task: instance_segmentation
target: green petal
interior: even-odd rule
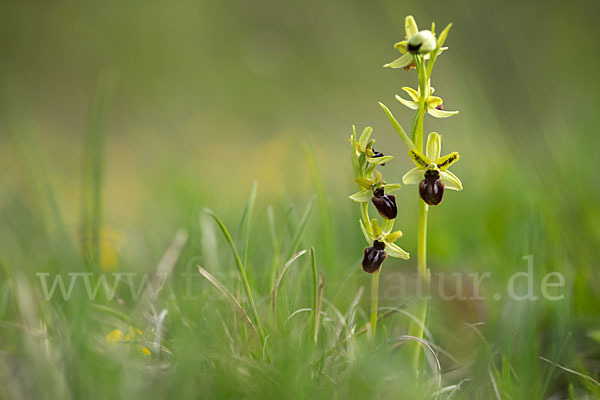
[[[416,166],[422,168],[420,169],[424,169],[428,167],[432,163],[431,159],[416,150],[410,149],[409,152],[409,156],[415,164]]]
[[[385,251],[389,256],[397,258],[405,259],[409,259],[409,253],[408,253],[395,244],[393,243],[386,243]]]
[[[394,44],[394,47],[402,53],[404,54],[405,53],[408,51],[407,46],[407,42],[405,39],[404,41],[398,42]]]
[[[404,105],[409,108],[413,110],[417,110],[419,108],[419,104],[417,102],[413,101],[406,100],[401,97],[398,95],[396,95],[395,98]]]
[[[376,184],[382,181],[382,177],[379,171],[375,171],[374,182],[373,180],[374,184]]]
[[[415,167],[409,171],[403,176],[402,180],[405,185],[416,184],[420,183],[420,181],[424,179],[424,170],[418,167]]]
[[[414,102],[418,102],[420,99],[420,97],[418,91],[412,88],[408,87],[403,87],[402,89],[409,95]]]
[[[401,186],[400,184],[385,184],[384,187],[385,193],[389,194],[397,191],[400,190]]]
[[[362,220],[359,220],[360,227],[366,241],[369,245],[371,245],[374,239],[368,232],[364,225]]]
[[[373,130],[371,127],[366,127],[363,131],[359,139],[359,144],[361,151],[365,151]]]
[[[392,243],[394,242],[403,236],[403,233],[399,230],[386,235],[385,240],[387,241],[385,242]]]
[[[367,160],[369,163],[381,165],[382,164],[388,162],[393,159],[393,156],[388,155],[388,156],[377,157],[375,158],[371,157],[367,157]]]
[[[413,62],[413,58],[412,54],[408,53],[405,54],[399,58],[389,63],[384,65],[384,67],[393,68],[404,68],[408,66]]]
[[[459,191],[463,189],[462,184],[459,178],[451,172],[446,170],[447,171],[440,171],[440,178],[445,185],[446,190],[447,189],[455,190]]]
[[[349,198],[356,202],[362,203],[364,202],[368,202],[373,196],[373,194],[371,190],[362,190],[360,191],[355,193],[349,196]]]
[[[443,102],[442,98],[441,97],[433,96],[430,95],[426,100],[427,104],[427,106],[431,108],[435,108],[442,104]],[[434,91],[433,87],[432,86],[430,93],[433,93]]]
[[[382,231],[377,220],[378,219],[372,219],[371,222],[371,224],[373,232],[373,236],[377,237],[381,235],[382,235],[383,232]]]
[[[355,182],[359,185],[365,189],[370,190],[373,184],[374,183],[370,180],[365,178],[355,178]]]
[[[427,112],[432,116],[436,118],[447,118],[459,113],[459,111],[447,111],[439,110],[435,108],[432,108],[428,107]]]
[[[426,154],[430,159],[435,160],[439,159],[441,148],[441,136],[436,132],[431,132],[428,136],[426,148]]]
[[[458,153],[457,152],[453,152],[447,155],[436,159],[436,164],[441,171],[446,170],[453,164],[458,161],[460,157]]]
[[[416,22],[413,16],[411,15],[410,15],[405,18],[405,25],[406,39],[407,39],[416,34],[419,32],[418,29]]]

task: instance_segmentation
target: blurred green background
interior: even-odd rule
[[[458,150],[462,159],[452,170],[462,179],[465,191],[447,193],[443,205],[430,211],[429,258],[432,272],[492,272],[493,278],[484,284],[486,294],[504,291],[510,275],[527,267],[522,257],[533,254],[537,289],[544,273],[558,271],[565,275],[564,300],[529,302],[494,301],[441,303],[432,307],[431,329],[442,345],[471,360],[470,367],[499,357],[509,375],[499,373],[502,398],[545,398],[555,393],[566,397],[569,384],[577,397],[596,385],[538,360],[541,355],[594,377],[599,373],[600,350],[593,338],[600,325],[600,283],[597,265],[600,255],[600,188],[595,184],[599,145],[597,25],[600,5],[586,1],[370,1],[290,1],[249,1],[105,1],[3,2],[0,6],[0,262],[3,266],[2,357],[7,366],[24,357],[19,330],[18,298],[12,290],[20,275],[36,291],[36,271],[77,271],[81,262],[67,257],[61,231],[77,243],[85,211],[87,165],[96,156],[101,168],[101,226],[118,270],[152,272],[177,229],[185,227],[191,236],[175,271],[182,272],[190,262],[200,263],[230,283],[236,270],[222,238],[199,223],[203,207],[212,207],[235,233],[254,181],[259,183],[247,268],[258,291],[266,293],[272,250],[266,207],[272,205],[277,224],[293,231],[314,193],[317,205],[300,248],[314,246],[334,304],[350,304],[357,287],[370,285],[359,266],[364,244],[357,222],[359,208],[346,197],[356,190],[348,155],[351,127],[374,126],[377,149],[396,158],[384,168],[386,180],[399,182],[412,163],[377,101],[386,103],[407,130],[413,114],[393,99],[403,86],[416,87],[416,73],[381,68],[399,55],[392,45],[404,37],[404,17],[412,13],[423,30],[435,20],[439,32],[449,21],[454,24],[446,43],[450,48],[437,61],[432,81],[447,110],[461,110],[458,116],[443,120],[425,119],[425,131],[438,131],[443,137],[443,153]],[[175,383],[189,376],[177,368],[161,391],[149,383],[146,390],[155,395],[276,396],[277,389],[244,391],[224,378],[235,372],[208,369],[214,386],[184,390]],[[416,256],[417,197],[413,186],[398,192],[399,226],[406,236],[397,243]],[[73,397],[92,391],[91,375],[116,379],[94,355],[79,361],[90,368],[65,379]],[[113,83],[106,118],[106,133],[95,143],[94,99],[103,76]],[[182,323],[172,328],[173,347],[181,350],[179,366],[198,367],[182,348],[196,343]],[[484,369],[471,368],[471,376],[486,382],[465,392],[465,398],[486,398],[495,394]],[[474,336],[461,343],[465,324],[483,322],[488,356]],[[387,260],[382,278],[389,272],[411,273],[416,261]],[[182,321],[206,314],[205,305],[179,304]],[[138,387],[115,383],[113,395],[146,393]],[[27,376],[28,361],[0,377]],[[57,307],[67,325],[77,313]],[[56,326],[46,309],[43,325]],[[355,398],[364,393],[348,385]],[[219,252],[206,253],[217,242]],[[183,290],[174,283],[172,293]]]

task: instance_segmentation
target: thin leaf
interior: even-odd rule
[[[317,303],[319,302],[318,297],[318,278],[316,262],[316,253],[314,247],[310,247],[310,257],[312,277],[312,310],[314,311],[313,316],[313,327],[312,331],[314,332],[316,328],[315,325],[317,321],[316,315]]]
[[[273,208],[270,204],[267,209],[267,218],[269,227],[269,231],[271,236],[272,244],[274,251],[276,248],[278,243],[277,230],[275,226],[275,220]]]
[[[388,117],[393,126],[398,134],[405,143],[409,149],[416,149],[415,145],[399,123],[388,108],[383,103],[379,102],[379,104],[382,108]]]
[[[290,259],[295,252],[302,238],[315,205],[315,197],[313,197],[307,206],[294,235],[292,240],[292,244],[286,258]]]
[[[575,370],[565,367],[550,360],[544,357],[540,356],[539,358],[543,361],[547,362],[564,371],[573,374],[591,382],[596,385],[600,387],[600,382],[590,376],[584,374]]]
[[[157,267],[154,275],[148,285],[145,286],[145,289],[136,306],[138,310],[150,304],[156,298],[163,287],[167,279],[172,272],[188,239],[188,232],[184,229],[179,229],[176,233],[160,261]]]
[[[82,208],[83,212],[82,221],[84,232],[83,244],[86,260],[96,267],[101,267],[102,263],[100,249],[102,217],[102,187],[104,163],[104,145],[107,129],[109,108],[111,101],[114,83],[113,79],[107,75],[102,75],[97,84],[95,91],[86,135],[84,161],[84,174],[82,193]]]
[[[256,334],[259,334],[259,332],[247,313],[232,293],[216,278],[202,267],[198,266],[199,272],[211,283],[231,302],[240,313],[243,317],[245,322],[249,325]]]
[[[247,297],[249,301],[256,324],[262,340],[264,340],[264,334],[258,313],[247,278],[243,264],[236,247],[230,234],[221,219],[210,209],[205,209],[205,212],[213,218],[219,226],[229,245],[237,265],[240,276],[242,280]]]
[[[319,274],[318,289],[316,301],[315,313],[314,340],[315,345],[317,344],[318,340],[319,327],[320,323],[320,318],[321,308],[323,296],[324,280],[323,274],[321,271]]]
[[[272,304],[272,310],[273,318],[276,325],[277,323],[277,297],[280,286],[289,269],[293,262],[306,253],[306,250],[302,250],[289,259],[284,266],[280,272],[278,276],[273,289],[271,298]]]
[[[242,247],[243,265],[246,266],[247,264],[249,243],[251,227],[251,220],[255,202],[257,194],[257,189],[258,185],[257,181],[254,181],[252,187],[251,192],[240,223],[240,229],[242,241]]]

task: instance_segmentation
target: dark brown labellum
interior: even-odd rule
[[[376,158],[383,157],[384,155],[383,153],[379,152],[378,152],[373,148],[372,150],[374,154],[372,157],[372,158]],[[379,165],[384,166],[385,166],[386,163],[383,163]]]
[[[422,44],[422,43],[417,44],[419,45],[413,45],[409,43],[408,43],[407,47],[408,51],[412,54],[416,54],[418,53],[420,48]]]
[[[425,173],[425,179],[420,182],[419,189],[419,193],[424,202],[430,205],[437,205],[442,202],[444,191],[445,185],[439,178],[440,176],[439,171],[433,170],[427,170]]]
[[[395,219],[397,215],[397,208],[395,199],[395,195],[385,194],[383,188],[379,188],[374,191],[374,195],[371,200],[375,206],[382,218],[389,219]]]
[[[368,273],[373,273],[377,272],[380,268],[387,255],[384,250],[385,248],[385,243],[375,240],[373,246],[365,248],[364,253],[364,257],[361,266],[364,271]]]

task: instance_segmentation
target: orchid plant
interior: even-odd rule
[[[380,104],[396,131],[408,148],[408,156],[416,165],[401,178],[405,185],[418,184],[419,205],[418,222],[418,240],[417,275],[422,288],[429,290],[431,274],[426,262],[427,224],[429,207],[439,205],[442,201],[445,189],[462,190],[462,184],[459,178],[447,169],[459,160],[459,154],[455,151],[441,157],[441,136],[436,132],[430,132],[424,147],[424,113],[436,118],[446,118],[458,114],[458,111],[444,111],[442,98],[434,95],[434,88],[430,85],[433,67],[439,55],[445,51],[444,43],[452,24],[449,24],[437,37],[434,23],[430,30],[419,30],[413,16],[407,16],[405,20],[405,40],[393,45],[403,55],[383,67],[408,70],[415,69],[418,77],[418,88],[403,87],[411,100],[396,95],[396,100],[415,112],[410,137],[386,105]],[[393,159],[373,149],[372,128],[366,127],[358,139],[355,128],[350,139],[352,147],[351,159],[356,182],[361,190],[349,197],[360,204],[361,216],[359,224],[368,245],[365,249],[362,264],[363,271],[373,274],[372,282],[371,335],[376,333],[377,313],[378,283],[381,266],[387,256],[408,259],[409,254],[393,243],[402,236],[401,231],[393,231],[397,213],[396,199],[391,193],[400,189],[400,184],[387,184],[377,169]],[[428,301],[420,298],[414,313],[421,323],[412,323],[409,329],[409,335],[420,340],[423,336],[423,329],[427,316]],[[381,222],[369,217],[369,199],[382,218]],[[413,357],[415,371],[419,370],[420,350],[417,345]]]

